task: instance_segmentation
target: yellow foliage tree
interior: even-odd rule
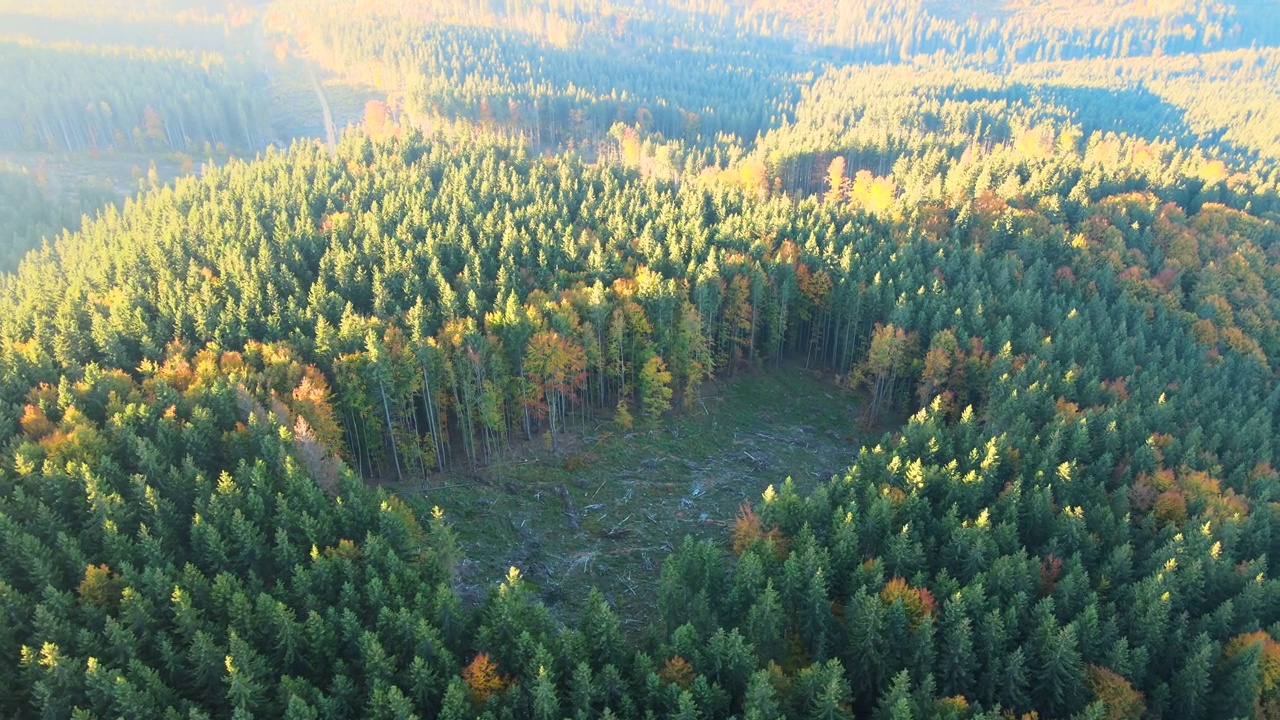
[[[830,162],[827,172],[828,191],[826,195],[826,201],[834,203],[843,200],[848,181],[845,174],[846,172],[847,162],[843,156],[838,156]]]
[[[656,422],[664,412],[670,409],[673,392],[671,386],[672,376],[661,357],[655,355],[649,358],[641,369],[639,380],[643,413],[646,420],[650,422]]]
[[[123,588],[123,584],[118,574],[112,573],[109,567],[105,564],[96,565],[90,564],[86,568],[83,580],[78,586],[77,591],[83,602],[100,608],[113,613],[119,604]]]
[[[866,170],[862,170],[855,175],[850,192],[850,201],[854,206],[876,215],[885,215],[892,209],[897,190],[896,183],[891,177],[879,177]]]

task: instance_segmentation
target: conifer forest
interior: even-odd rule
[[[0,719],[730,720],[1280,720],[1280,523],[1280,75],[1280,4],[1267,0],[0,0]]]

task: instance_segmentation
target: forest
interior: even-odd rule
[[[1277,20],[1255,4],[1182,0],[1146,3],[864,1],[738,0],[277,1],[257,9],[163,0],[94,5],[62,0],[39,12],[0,4],[0,13],[43,31],[0,40],[0,71],[17,89],[0,110],[0,235],[14,269],[0,278],[0,716],[50,718],[698,718],[1211,719],[1280,718],[1280,585],[1268,563],[1280,550],[1280,476],[1272,454],[1280,408],[1280,114]],[[686,460],[689,515],[710,479],[687,435],[718,395],[750,396],[801,374],[823,389],[805,401],[832,406],[849,463],[816,480],[758,460],[783,443],[791,458],[826,447],[760,426],[742,448],[763,473],[739,477],[727,518],[704,516],[642,561],[619,560],[640,523],[674,529],[653,516],[579,527],[580,514],[625,478],[589,474],[605,447],[661,447],[640,465]],[[553,518],[560,534],[636,586],[581,570],[566,587],[533,547],[501,570],[481,558],[489,492]],[[276,127],[313,88],[318,99],[372,97],[339,137],[282,137]],[[97,157],[151,161],[126,192],[50,171]],[[131,27],[139,43],[103,44],[96,26]],[[310,78],[299,94],[274,85],[288,68]],[[223,28],[217,44],[181,41],[189,29]],[[633,472],[641,502],[664,491]]]

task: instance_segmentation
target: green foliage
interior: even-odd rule
[[[654,356],[646,361],[640,371],[638,382],[641,399],[641,407],[645,418],[650,422],[656,422],[671,407],[672,387],[671,389],[672,374],[667,371],[666,365],[660,357]]]
[[[223,145],[248,151],[264,145],[259,108],[248,91],[246,69],[217,55],[68,44],[44,44],[8,41],[0,44],[0,75],[13,80],[12,101],[0,106],[0,148],[60,151],[200,151],[207,146]]]
[[[1280,548],[1280,476],[1273,467],[1280,359],[1280,237],[1271,100],[1224,110],[1205,100],[1237,80],[1253,93],[1275,79],[1273,50],[1240,48],[1274,39],[1275,27],[1243,6],[1182,1],[1104,13],[1089,3],[1075,24],[1013,8],[1005,25],[855,2],[800,18],[804,3],[667,3],[331,3],[282,2],[273,15],[315,59],[401,93],[403,104],[371,105],[370,134],[348,133],[334,149],[303,143],[152,191],[83,225],[0,281],[0,664],[0,692],[13,714],[58,717],[877,717],[1269,717],[1280,705],[1280,587],[1267,562]],[[769,487],[720,542],[685,540],[662,562],[648,627],[590,590],[574,624],[543,604],[536,584],[515,567],[487,593],[467,577],[457,533],[437,507],[428,516],[364,480],[412,484],[497,462],[540,433],[553,444],[611,409],[616,427],[659,424],[678,395],[693,410],[704,380],[781,368],[785,359],[867,393],[866,424],[891,418],[899,429],[859,449],[853,466],[803,495],[793,481]],[[0,61],[29,72],[0,134],[9,145],[173,150],[204,141],[257,141],[239,73],[215,57],[11,44]],[[971,66],[841,67],[846,60],[915,57],[967,55]],[[1159,67],[1132,56],[1228,48],[1196,72],[1185,59]],[[67,80],[77,52],[117,82]],[[82,93],[137,76],[138,85],[108,102]],[[1156,96],[1166,103],[1115,119],[1117,97],[1132,106]],[[586,142],[595,153],[540,155]],[[60,223],[33,207],[31,227]],[[804,72],[823,72],[798,98]],[[690,72],[709,53],[724,62]]]
[[[409,7],[392,2],[288,0],[274,5],[266,23],[327,68],[353,81],[377,86],[397,99],[378,111],[410,126],[462,119],[507,136],[524,138],[536,147],[578,147],[594,153],[619,122],[692,143],[711,142],[722,132],[748,139],[777,124],[796,93],[798,80],[817,63],[792,53],[789,42],[742,35],[727,18],[680,7],[680,3],[587,3],[570,8],[556,3],[517,3],[504,6],[477,2],[425,2]],[[638,166],[640,138],[633,133],[617,157]],[[679,175],[687,169],[672,155],[654,169],[668,175]]]

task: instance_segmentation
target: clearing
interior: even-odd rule
[[[504,577],[509,566],[517,566],[555,614],[572,622],[592,585],[600,587],[636,631],[655,615],[654,601],[662,560],[687,534],[727,544],[741,503],[755,503],[768,485],[792,477],[802,495],[834,475],[842,473],[855,461],[858,449],[884,429],[860,430],[861,395],[837,387],[825,374],[793,367],[707,384],[695,411],[665,418],[660,427],[619,432],[602,423],[597,435],[569,432],[562,436],[560,455],[553,455],[540,446],[516,448],[504,462],[486,467],[476,477],[460,472],[434,477],[427,487],[406,483],[392,487],[422,515],[440,505],[458,535],[464,558],[459,568],[460,592],[466,602],[478,602]]]

